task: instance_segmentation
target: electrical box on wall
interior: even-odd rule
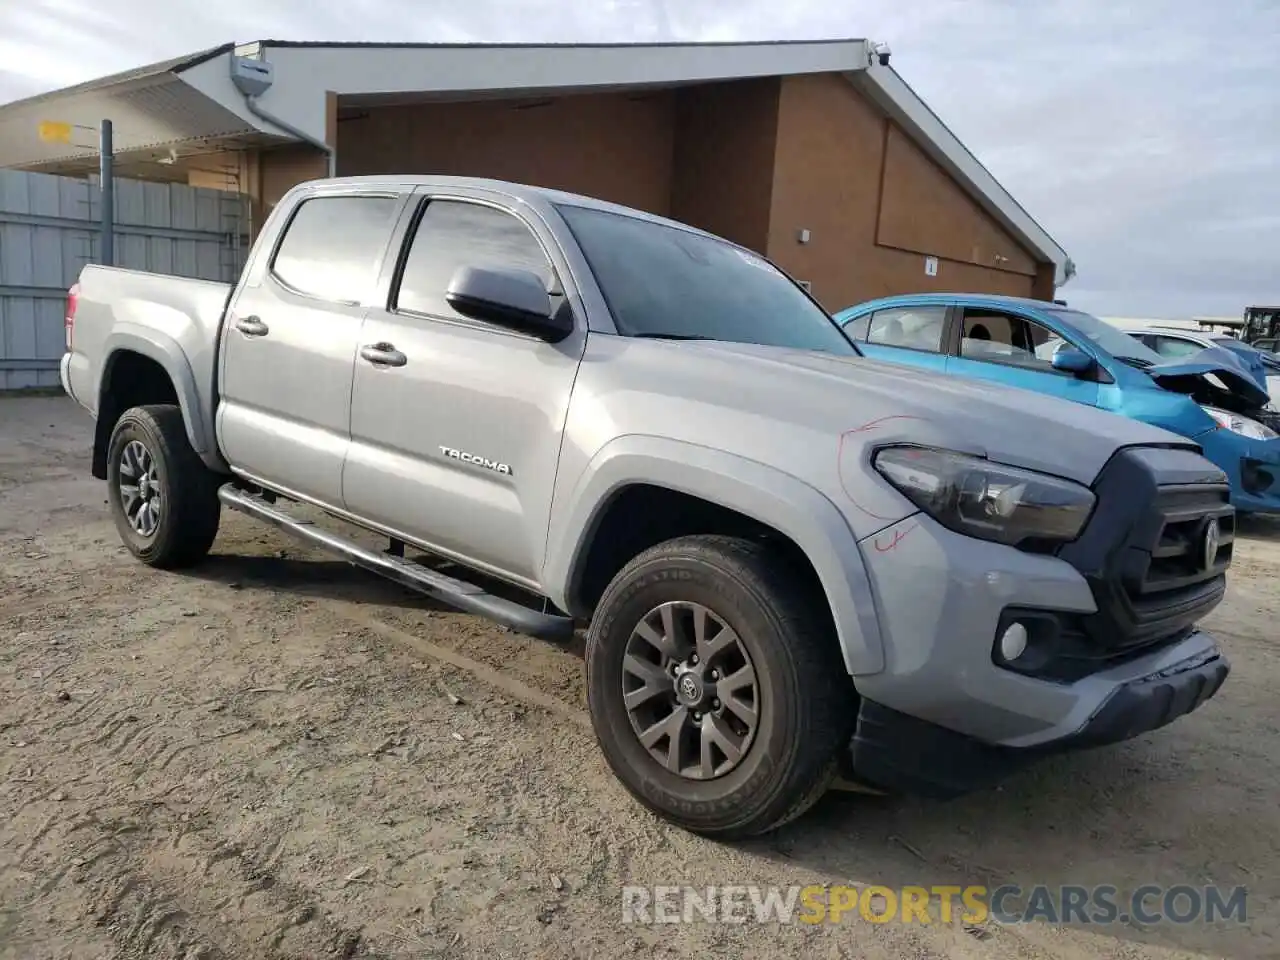
[[[240,56],[233,56],[230,63],[231,79],[240,92],[246,96],[255,97],[260,95],[270,88],[273,82],[273,69],[270,63],[264,60]]]
[[[935,277],[938,275],[939,262],[937,257],[925,257],[924,264],[924,271],[926,276]]]

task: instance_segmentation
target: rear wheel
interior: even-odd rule
[[[108,503],[122,541],[135,557],[156,568],[177,568],[192,565],[206,556],[217,534],[221,508],[217,497],[218,475],[208,469],[190,446],[180,409],[174,405],[150,405],[128,409],[115,424],[109,444],[107,465]]]
[[[801,814],[820,797],[835,775],[838,757],[852,733],[857,698],[840,658],[822,595],[764,543],[719,536],[695,536],[665,542],[636,557],[608,586],[592,621],[587,646],[588,692],[592,722],[606,759],[620,780],[639,800],[664,817],[692,831],[726,838],[764,833]]]

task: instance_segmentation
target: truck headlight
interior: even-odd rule
[[[1209,406],[1202,406],[1203,410],[1207,413],[1224,429],[1254,440],[1268,440],[1276,438],[1278,434],[1273,430],[1262,423],[1232,412]]]
[[[968,536],[1015,546],[1052,545],[1073,540],[1080,534],[1097,500],[1088,488],[1064,479],[991,462],[984,459],[947,450],[908,446],[882,447],[873,458],[874,468],[909,500],[946,527]]]

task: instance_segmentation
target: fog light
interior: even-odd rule
[[[1027,628],[1020,623],[1015,622],[1006,629],[1000,641],[1000,650],[1002,658],[1008,662],[1014,661],[1024,653],[1027,647],[1028,635]]]

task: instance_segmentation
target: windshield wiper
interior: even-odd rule
[[[1118,359],[1125,363],[1138,369],[1146,369],[1155,366],[1152,362],[1141,358],[1126,356],[1119,356]]]
[[[627,335],[636,338],[663,339],[675,340],[709,340],[714,339],[705,336],[670,332],[636,332]]]

